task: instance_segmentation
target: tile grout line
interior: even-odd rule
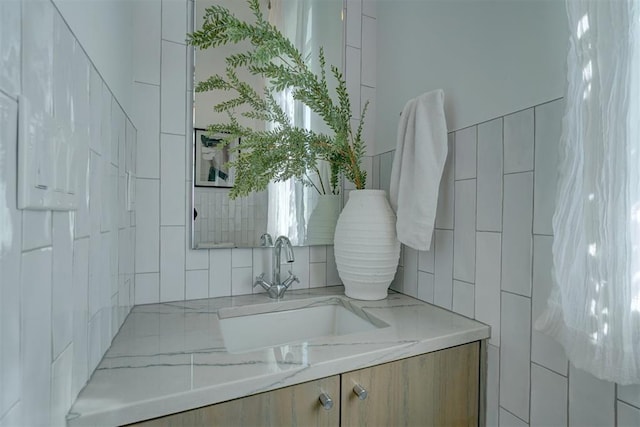
[[[531,364],[539,367],[546,370],[547,371],[560,376],[566,379],[568,378],[568,374],[566,375],[564,375],[554,370],[543,365],[542,364],[532,360],[531,363]]]
[[[478,174],[479,166],[479,127],[476,127],[476,167],[475,190],[475,217],[473,220],[473,248],[474,252],[473,259],[474,264],[473,269],[474,298],[474,317],[475,315],[475,283],[477,279],[476,277],[477,251],[477,234],[478,212],[478,190],[479,172]]]
[[[528,426],[530,425],[530,422],[528,422],[519,417],[512,412],[502,406],[499,406],[499,409],[501,409],[508,413],[519,420],[523,422]]]
[[[522,298],[526,298],[530,300],[531,300],[531,297],[529,296],[523,295],[516,292],[511,291],[507,290],[502,290],[500,291],[510,295],[517,296]]]
[[[188,119],[189,115],[188,110],[193,111],[193,107],[189,109],[188,97],[189,91],[189,47],[187,43],[182,44],[185,49],[185,63],[184,68],[185,78],[184,92],[185,114],[184,135],[180,135],[184,138],[183,142],[186,146],[187,134],[189,127]],[[193,215],[191,206],[185,214],[184,222],[183,241],[183,246],[182,250],[183,258],[182,270],[183,278],[183,295],[185,302],[187,299],[187,254],[188,249],[185,241],[188,235],[187,231],[188,223],[192,223],[191,219]],[[184,8],[185,29],[189,31],[189,1],[183,2]],[[187,160],[186,149],[181,153],[185,156],[183,163],[185,169],[185,173],[182,177],[183,186],[186,186]],[[185,193],[182,202],[182,207],[186,206],[188,197],[185,187]]]
[[[530,256],[531,260],[530,269],[530,308],[530,323],[529,327],[530,331],[529,344],[530,345],[529,352],[529,421],[531,421],[532,403],[532,373],[533,359],[532,361],[533,343],[534,322],[533,313],[534,285],[534,267],[536,259],[535,254],[534,227],[535,222],[534,218],[535,214],[535,196],[536,192],[535,187],[535,168],[536,164],[535,160],[536,144],[536,107],[533,107],[533,158],[531,175],[532,177],[532,193],[531,216],[531,239],[530,248],[531,252]]]
[[[160,87],[160,83],[152,83],[138,80],[134,80],[133,83],[136,84],[147,86],[152,86],[150,87],[158,88]]]
[[[504,330],[502,327],[502,296],[503,298],[502,289],[503,270],[502,272],[503,260],[504,224],[505,199],[504,158],[504,119],[502,125],[502,139],[501,143],[502,147],[503,157],[502,161],[503,165],[503,173],[501,177],[502,183],[502,196],[500,226],[499,239],[500,237],[500,247],[499,264],[498,268],[499,272],[499,279],[498,288],[499,296],[498,300],[499,306],[498,310],[499,316],[499,325],[500,329],[498,355],[498,397],[497,395],[498,413],[501,404],[502,386],[501,388],[503,356],[502,352],[503,346],[503,338]]]
[[[163,65],[163,47],[162,32],[163,28],[162,21],[164,1],[160,1],[160,37],[158,41],[160,50],[159,79],[160,83],[159,87],[160,91],[159,98],[159,127],[157,135],[158,151],[158,172],[159,180],[158,189],[158,232],[158,241],[159,245],[158,250],[158,302],[162,302],[162,245],[162,223],[161,219],[162,195],[162,148],[161,137],[163,124],[162,122],[163,100]]]
[[[20,94],[11,95],[5,90],[1,87],[0,88],[0,95],[4,95],[5,96],[10,100],[15,102],[16,103],[20,102],[18,101]]]

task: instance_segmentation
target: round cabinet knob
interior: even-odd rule
[[[325,410],[329,410],[333,408],[334,403],[332,399],[328,394],[323,392],[319,397],[319,400],[322,406]]]
[[[363,400],[367,398],[368,394],[367,390],[360,385],[358,384],[357,384],[353,387],[353,391],[360,400]]]

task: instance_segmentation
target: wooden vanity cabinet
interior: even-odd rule
[[[479,426],[480,358],[479,342],[469,344],[438,351],[343,374],[341,378],[341,426]],[[367,396],[361,400],[353,390],[357,385],[366,390]]]
[[[149,427],[192,426],[417,426],[479,426],[479,414],[481,361],[480,342],[464,345],[404,359],[255,395],[142,422],[134,425]],[[327,393],[334,401],[333,409],[324,410],[318,401],[321,393]],[[354,391],[355,386],[362,396],[366,394],[364,399],[359,398]]]

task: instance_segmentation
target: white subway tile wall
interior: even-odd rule
[[[417,298],[430,303],[433,303],[435,287],[435,281],[434,274],[418,270],[418,283]]]
[[[403,256],[403,279],[402,292],[405,294],[413,297],[417,297],[418,283],[418,260],[419,252],[412,248],[405,246]]]
[[[360,48],[362,42],[361,38],[362,12],[362,0],[346,0],[347,6],[347,12],[346,17],[347,21],[346,26],[346,44],[356,48]]]
[[[65,426],[68,410],[106,350],[133,304],[135,241],[134,212],[126,209],[125,187],[122,183],[127,171],[135,175],[136,128],[123,110],[50,0],[35,2],[9,0],[0,2],[0,154],[0,209],[3,219],[0,243],[0,426],[42,425]],[[68,135],[79,149],[69,170],[78,176],[78,210],[73,212],[23,211],[16,210],[17,117],[19,98],[41,97],[43,111],[55,111],[54,119],[60,127],[74,130]],[[52,53],[53,63],[43,62],[43,50]],[[70,115],[69,102],[74,104],[74,115]]]
[[[499,425],[503,427],[525,427],[530,425],[513,414],[504,409],[505,408],[499,407]]]
[[[478,128],[477,173],[477,209],[476,224],[477,230],[502,232],[502,209],[503,187],[503,149],[502,145],[503,124],[501,118],[480,124]]]
[[[530,377],[530,339],[531,327],[530,300],[531,299],[503,291],[501,305],[500,379],[500,406],[523,420],[528,421],[529,417]]]
[[[552,218],[555,207],[556,183],[559,136],[562,131],[562,118],[564,111],[564,99],[559,101],[543,104],[535,108],[535,152],[534,196],[533,233],[543,235],[553,235],[552,224]]]
[[[451,230],[440,230],[436,229],[434,233],[435,237],[434,245],[435,255],[434,292],[434,304],[447,309],[452,309],[453,291],[453,268],[454,246],[454,232]]]
[[[455,182],[454,167],[454,156],[455,142],[454,133],[448,134],[448,153],[443,170],[438,195],[438,203],[436,215],[435,227],[443,229],[453,229],[454,225]]]
[[[454,146],[455,168],[455,179],[458,180],[476,178],[476,170],[477,132],[477,126],[472,126],[455,132]]]
[[[538,319],[545,309],[551,291],[552,279],[551,275],[552,263],[552,249],[553,237],[548,236],[534,235],[533,272],[532,320]],[[535,329],[532,330],[532,352],[531,356],[532,362],[537,363],[562,375],[566,376],[568,371],[568,361],[563,348],[559,343],[549,336]]]
[[[516,293],[527,297],[531,296],[532,235],[533,197],[533,171],[524,173],[508,174],[504,177],[503,228],[502,237],[502,290]]]
[[[146,1],[144,2],[134,2],[133,16],[134,24],[134,38],[133,42],[135,59],[133,63],[134,82],[143,82],[159,88],[160,82],[160,68],[162,29],[162,1]],[[159,109],[157,118],[159,119]],[[139,98],[135,97],[134,100]]]
[[[186,83],[187,79],[186,64],[186,47],[185,42],[181,43],[174,42],[163,39],[161,43],[162,48],[161,53],[161,83],[160,87],[161,99],[161,132],[177,135],[185,135],[186,123]],[[183,7],[183,13],[186,20],[186,0],[181,0]],[[172,3],[172,1],[163,0],[161,4]],[[143,100],[136,100],[137,103]]]
[[[471,318],[474,318],[474,308],[475,300],[474,298],[475,286],[471,283],[454,280],[453,283],[453,300],[452,311]]]
[[[618,399],[617,404],[617,425],[621,427],[632,427],[640,425],[640,409],[636,407],[626,404]]]
[[[376,46],[377,22],[376,18],[364,15],[362,18],[362,40],[361,47],[362,51],[361,62],[361,84],[371,88],[375,88],[377,79],[376,72],[377,53]],[[376,117],[374,115],[368,117]]]
[[[373,153],[376,145],[375,118],[377,113],[376,110],[376,91],[375,87],[372,87],[361,85],[361,107],[363,108],[368,101],[363,130],[363,136],[366,148],[366,152]],[[373,172],[367,177],[368,183],[369,186],[369,179],[373,179]],[[361,112],[357,114],[361,115]]]
[[[133,118],[138,128],[137,164],[138,178],[159,178],[159,167],[160,163],[159,158],[160,153],[159,144],[160,104],[160,93],[159,86],[156,85],[134,82],[133,88],[134,100],[142,99],[145,102],[134,102]],[[136,5],[140,4],[136,1]]]
[[[345,75],[347,87],[347,92],[349,96],[351,107],[355,118],[359,118],[361,113],[361,91],[360,80],[362,53],[360,48],[356,48],[348,45],[346,47],[346,54]]]
[[[453,270],[453,278],[471,283],[475,282],[475,262],[476,206],[476,179],[468,179],[455,182],[455,195],[454,202],[456,207],[454,217],[454,247]]]
[[[187,270],[186,273],[186,299],[195,299],[208,298],[208,280],[209,270]]]
[[[531,425],[542,426],[560,426],[567,424],[567,403],[568,379],[564,376],[558,374],[532,362],[531,367]]]
[[[617,388],[617,395],[619,399],[629,404],[640,408],[640,384],[635,385],[619,386]]]
[[[160,231],[160,302],[181,300],[185,300],[185,252],[182,244],[186,227],[178,226],[161,226]]]
[[[492,326],[488,348],[487,399],[487,426],[640,426],[640,386],[618,386],[602,381],[570,365],[560,344],[535,329],[535,322],[544,310],[551,290],[552,247],[553,239],[551,222],[554,206],[558,143],[560,138],[564,100],[558,99],[463,129],[449,134],[449,152],[440,190],[435,230],[430,250],[418,252],[417,275],[417,292],[413,286],[416,269],[413,250],[403,246],[403,258],[391,288],[475,319]],[[388,190],[394,151],[374,155],[373,182],[379,188]]]
[[[569,424],[573,426],[610,426],[615,425],[615,411],[616,407],[615,384],[601,380],[586,372],[578,369],[570,364],[569,375]]]
[[[186,198],[185,187],[183,179],[186,173],[184,160],[185,152],[183,145],[185,141],[184,135],[181,136],[162,133],[161,137],[160,148],[161,153],[160,160],[160,222],[161,226],[184,226],[187,213],[183,202]]]
[[[528,109],[504,117],[504,173],[524,172],[533,170],[534,166],[534,113],[533,109]]]
[[[501,259],[501,234],[489,232],[477,232],[476,271],[475,313],[476,319],[481,321],[491,326],[492,330],[489,342],[493,345],[500,346],[500,281]]]

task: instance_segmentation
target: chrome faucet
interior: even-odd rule
[[[293,263],[295,259],[292,245],[289,239],[285,236],[279,236],[275,242],[272,257],[272,275],[273,279],[271,284],[264,279],[265,273],[263,273],[257,277],[252,287],[259,285],[266,290],[270,298],[275,299],[281,299],[286,291],[294,281],[299,283],[299,279],[289,270],[289,274],[288,278],[281,282],[281,274],[280,270],[281,266],[281,251],[284,248],[287,263]]]

